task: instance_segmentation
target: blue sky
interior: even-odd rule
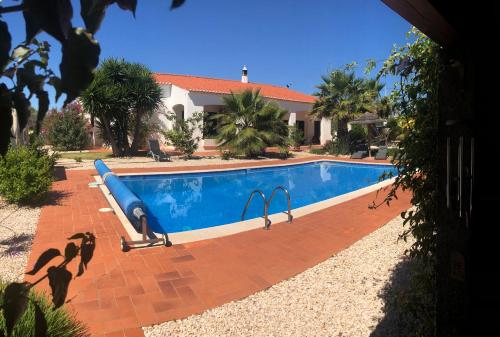
[[[234,79],[240,79],[242,65],[248,65],[249,81],[279,85],[292,84],[292,89],[306,93],[313,93],[321,75],[353,61],[363,64],[370,58],[382,61],[388,56],[393,44],[405,44],[405,34],[410,28],[409,24],[378,0],[186,0],[185,6],[173,11],[169,10],[170,0],[139,0],[135,19],[130,12],[121,10],[115,5],[109,7],[106,17],[96,38],[102,44],[101,60],[110,57],[122,57],[129,61],[142,62],[153,71]],[[14,43],[24,40],[24,23],[20,14],[6,14],[3,19],[7,20]],[[60,60],[59,43],[42,33],[38,40],[47,39],[52,45],[50,66],[57,71]],[[83,26],[79,13],[79,1],[74,1],[74,26]],[[388,79],[387,92],[392,88],[393,79]],[[5,5],[16,2],[4,1]],[[62,98],[57,105],[62,104]]]

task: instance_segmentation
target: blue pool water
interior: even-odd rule
[[[251,192],[256,189],[261,189],[268,199],[275,186],[282,185],[290,191],[292,209],[307,205],[347,193],[379,182],[379,177],[385,172],[397,173],[391,165],[352,164],[327,161],[266,168],[244,169],[231,171],[178,174],[163,174],[132,176],[120,176],[125,185],[145,203],[149,224],[156,233],[172,233],[216,226],[239,221],[246,202]],[[263,212],[263,199],[256,195],[247,211],[245,219],[261,217]],[[286,210],[286,196],[278,190],[270,207],[269,215]]]

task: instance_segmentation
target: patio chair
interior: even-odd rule
[[[148,140],[150,151],[149,149],[148,155],[151,155],[155,161],[160,161],[163,159],[169,161],[171,156],[164,152],[160,149],[159,141],[155,139],[150,139]]]
[[[386,160],[388,156],[387,155],[387,148],[380,147],[378,151],[376,155],[375,154],[375,159],[378,160]]]
[[[366,157],[367,155],[367,151],[357,151],[353,153],[350,158],[353,159],[362,159]]]

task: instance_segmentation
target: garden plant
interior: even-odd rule
[[[264,100],[259,90],[252,91],[247,90],[240,93],[233,93],[223,98],[224,106],[223,110],[213,116],[219,125],[217,139],[220,148],[224,149],[228,149],[234,153],[246,156],[252,158],[262,154],[267,146],[282,146],[287,143],[288,133],[288,127],[283,121],[287,111],[282,109],[275,103]]]
[[[52,145],[55,150],[67,151],[82,150],[88,145],[89,139],[87,125],[87,120],[84,118],[82,108],[76,103],[72,103],[63,108],[61,112],[53,110],[45,120],[44,124],[45,134],[48,142]]]
[[[184,155],[186,159],[192,158],[193,153],[197,150],[198,144],[201,139],[201,135],[193,136],[203,122],[204,114],[200,112],[197,112],[185,120],[183,119],[177,119],[174,112],[166,117],[174,123],[175,123],[172,130],[162,131],[163,134],[169,145],[172,145]]]

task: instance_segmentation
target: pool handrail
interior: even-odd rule
[[[293,219],[293,217],[291,213],[291,203],[289,191],[284,187],[285,186],[280,185],[274,188],[270,197],[268,201],[267,202],[267,209],[269,209],[271,202],[273,199],[276,192],[276,191],[281,190],[285,193],[287,200],[287,205],[288,223],[291,223]]]
[[[254,196],[257,192],[262,198],[264,203],[264,229],[268,230],[271,224],[271,220],[268,217],[269,209],[271,202],[273,199],[275,194],[277,190],[282,190],[287,198],[287,207],[288,223],[291,223],[293,219],[291,212],[291,205],[290,194],[288,190],[282,185],[277,185],[273,190],[269,199],[267,199],[265,195],[261,190],[257,189],[251,192],[246,204],[242,213],[241,220],[243,221],[247,210]]]
[[[270,220],[268,218],[268,205],[267,200],[265,195],[261,190],[257,189],[253,191],[252,191],[249,197],[242,213],[241,220],[243,221],[247,210],[252,200],[254,195],[257,193],[262,197],[264,204],[264,227],[265,229],[269,229],[270,224]]]

